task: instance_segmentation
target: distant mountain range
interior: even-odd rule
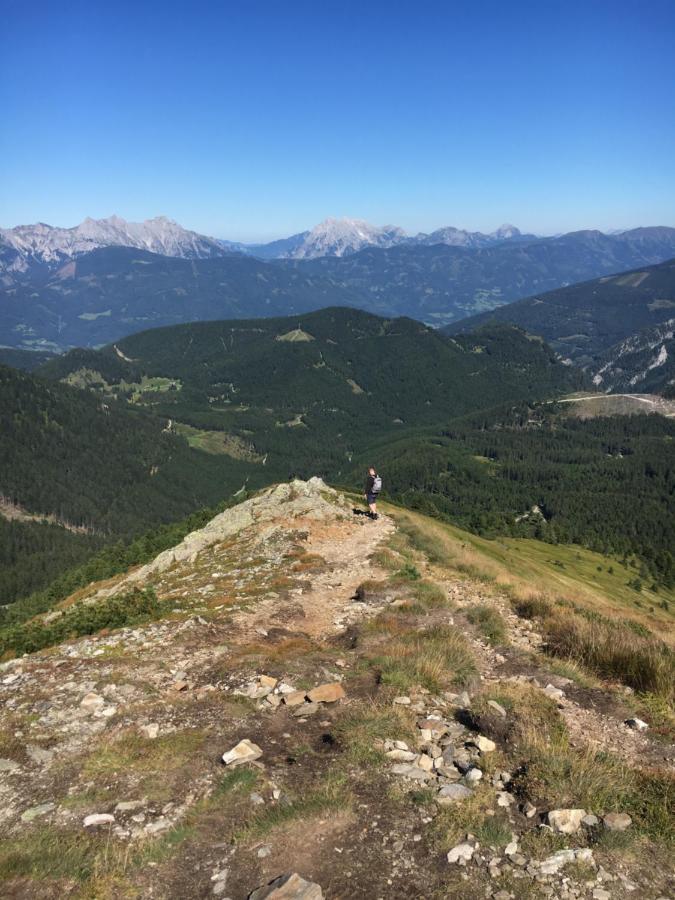
[[[513,324],[542,337],[564,358],[589,370],[598,389],[609,391],[656,392],[675,397],[675,259],[611,277],[604,277],[527,298],[452,324],[443,330],[452,334],[468,332],[482,325],[495,322]]]
[[[379,227],[357,219],[329,218],[307,231],[267,243],[249,244],[213,238],[185,229],[174,221],[162,216],[139,223],[128,222],[118,215],[98,220],[87,218],[79,225],[69,228],[60,228],[41,223],[0,230],[0,273],[4,269],[25,271],[32,265],[59,265],[65,261],[102,247],[124,246],[178,258],[204,259],[236,252],[264,259],[309,259],[326,256],[342,257],[369,247],[387,248],[400,244],[445,244],[451,246],[482,247],[505,241],[537,240],[535,235],[522,235],[514,225],[504,225],[491,234],[466,231],[452,227],[442,228],[431,233],[408,236],[401,228],[391,225]]]
[[[450,228],[409,239],[395,226],[380,229],[350,220],[330,220],[308,233],[275,243],[271,260],[186,230],[164,218],[137,224],[114,219],[89,221],[73,229],[55,229],[43,225],[3,231],[0,237],[0,345],[21,349],[58,351],[76,345],[95,346],[147,328],[197,320],[296,314],[333,305],[357,307],[387,317],[405,315],[439,326],[533,295],[600,276],[657,263],[675,256],[675,229],[663,227],[642,228],[611,235],[585,230],[552,238],[533,238],[508,225],[488,236]]]
[[[73,228],[60,228],[41,223],[0,230],[0,272],[5,269],[24,271],[35,265],[57,266],[68,260],[99,248],[118,246],[135,248],[166,256],[198,259],[224,255],[227,250],[221,242],[185,229],[167,217],[159,217],[140,223],[130,223],[116,215],[105,219],[96,220],[88,218]]]

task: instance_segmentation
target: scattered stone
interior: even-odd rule
[[[417,766],[427,772],[431,772],[434,768],[433,763],[433,759],[429,756],[425,754],[422,754],[417,757]]]
[[[447,857],[448,863],[463,866],[470,862],[477,848],[477,846],[468,842],[464,842],[457,845],[448,852]]]
[[[54,751],[33,745],[28,745],[26,748],[26,753],[31,760],[37,765],[45,765],[51,762],[54,756]]]
[[[393,766],[391,770],[393,774],[406,777],[412,780],[426,781],[431,777],[431,773],[412,764],[401,763]]]
[[[394,698],[393,703],[400,705],[409,706],[411,703],[411,698],[406,696],[401,696]]]
[[[19,764],[13,760],[1,758],[0,761],[0,772],[4,772],[11,773],[18,772],[21,768]]]
[[[643,731],[649,728],[649,724],[636,717],[626,720],[625,724],[631,728],[638,731]]]
[[[479,768],[475,767],[469,770],[464,777],[467,783],[473,784],[479,782],[483,777],[483,772]]]
[[[544,693],[552,699],[558,700],[564,698],[564,692],[561,688],[556,688],[554,685],[549,683],[544,689]]]
[[[497,793],[497,806],[504,808],[508,808],[515,800],[512,794],[506,791],[501,791]]]
[[[582,809],[557,809],[549,812],[547,817],[548,823],[556,832],[564,834],[572,834],[576,833],[580,826],[583,819],[586,815],[586,811]]]
[[[146,805],[144,800],[140,800],[136,801],[126,801],[118,802],[115,808],[115,812],[134,812],[139,809],[143,808]]]
[[[52,802],[48,802],[30,808],[24,811],[21,816],[21,821],[28,823],[39,817],[52,811],[56,808],[56,804]]]
[[[611,896],[610,892],[602,888],[594,888],[592,895],[593,900],[611,900]]]
[[[455,701],[456,705],[461,708],[468,708],[471,704],[471,700],[469,695],[466,691],[462,691],[457,697]]]
[[[175,680],[170,686],[170,690],[173,692],[178,693],[186,691],[189,687],[189,683],[184,680]]]
[[[527,819],[533,818],[537,812],[537,807],[532,804],[531,802],[527,801],[523,807],[523,812]]]
[[[436,797],[436,801],[442,805],[449,805],[462,800],[466,799],[471,796],[473,792],[466,786],[458,784],[450,784],[442,787]]]
[[[594,861],[592,851],[588,848],[582,848],[580,849],[567,849],[559,851],[539,864],[538,868],[540,875],[555,875],[566,865],[575,861],[594,865]]]
[[[248,900],[323,900],[324,896],[321,887],[317,884],[306,880],[297,873],[293,873],[278,877],[268,884],[253,891],[249,896]]]
[[[86,816],[83,822],[84,827],[96,827],[114,823],[115,819],[113,815],[109,814],[93,814]]]
[[[492,700],[488,700],[487,705],[492,709],[499,715],[505,719],[507,715],[507,710],[496,701]]]
[[[496,751],[496,743],[486,737],[481,735],[477,735],[472,737],[469,742],[472,745],[478,748],[481,753],[486,753]]]
[[[270,676],[264,675],[260,675],[258,679],[261,685],[265,687],[269,687],[273,689],[277,686],[278,680]]]
[[[271,847],[266,845],[258,849],[257,854],[258,858],[264,858],[268,857],[271,853]]]
[[[101,709],[105,706],[105,701],[102,696],[94,692],[90,692],[85,695],[80,704],[80,707],[87,712],[95,712]]]
[[[609,813],[603,817],[603,824],[607,830],[621,832],[626,830],[632,823],[631,817],[625,813]]]
[[[296,717],[303,717],[316,714],[321,708],[320,704],[315,702],[308,702],[294,708],[293,715]]]
[[[592,828],[599,824],[599,819],[595,815],[589,814],[584,816],[582,820],[582,824],[587,827]]]
[[[345,697],[345,692],[341,685],[335,682],[321,685],[308,692],[309,701],[315,703],[319,702],[332,703]]]
[[[248,739],[243,739],[233,748],[223,754],[222,759],[224,764],[234,767],[238,765],[257,760],[263,753],[262,749]]]
[[[395,762],[412,762],[418,757],[414,752],[407,750],[403,750],[395,748],[389,751],[385,754],[388,759]]]
[[[290,706],[297,706],[304,703],[306,698],[305,692],[301,691],[297,691],[293,690],[292,692],[284,692],[284,701],[285,705]]]
[[[156,739],[159,733],[159,725],[156,723],[150,723],[150,724],[142,726],[140,730],[147,738],[152,740]]]

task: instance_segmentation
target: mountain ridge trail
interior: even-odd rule
[[[373,522],[351,500],[315,478],[270,487],[221,514],[146,564],[102,584],[91,584],[42,618],[47,624],[75,607],[83,611],[151,589],[165,613],[159,619],[66,641],[37,653],[0,663],[0,830],[10,854],[0,858],[10,898],[182,899],[216,897],[244,900],[257,888],[292,870],[321,887],[327,900],[489,899],[616,900],[630,896],[658,900],[672,884],[665,869],[606,855],[601,843],[586,846],[582,835],[547,837],[549,805],[540,800],[533,819],[517,788],[518,764],[502,737],[477,734],[481,693],[496,685],[542,693],[542,702],[565,721],[575,753],[595,744],[642,772],[664,764],[664,746],[618,722],[614,709],[595,709],[593,693],[548,672],[537,628],[515,616],[498,588],[442,567],[408,545],[394,508]],[[483,639],[466,614],[476,604],[495,606],[505,620],[509,640],[496,648]],[[452,690],[422,686],[426,671],[444,679],[458,667]],[[563,867],[576,856],[593,866],[579,875]],[[505,722],[517,724],[522,710],[504,710]]]

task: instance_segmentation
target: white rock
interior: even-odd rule
[[[547,817],[548,823],[555,831],[564,834],[574,834],[579,828],[583,819],[586,815],[586,811],[582,809],[557,809],[549,812]]]
[[[480,750],[481,753],[486,753],[496,751],[496,743],[486,737],[481,735],[478,735],[471,738],[469,742]]]
[[[256,760],[263,754],[262,748],[247,739],[243,739],[233,748],[223,754],[222,760],[226,765],[235,766]]]
[[[84,827],[96,827],[109,824],[114,823],[115,819],[113,815],[109,814],[92,814],[85,817],[83,823]]]
[[[87,712],[95,712],[101,709],[105,706],[105,701],[102,696],[94,692],[90,692],[85,695],[80,704],[80,707]]]
[[[448,852],[447,857],[448,863],[464,866],[472,859],[477,847],[467,842],[464,842],[457,845]]]
[[[159,725],[156,723],[150,723],[150,724],[142,726],[140,730],[146,737],[150,739],[156,739],[159,733]]]
[[[560,689],[549,683],[544,689],[544,693],[552,699],[560,699],[564,698],[564,692]]]
[[[393,749],[386,753],[387,758],[395,762],[411,762],[416,759],[416,755],[414,752],[407,750]]]

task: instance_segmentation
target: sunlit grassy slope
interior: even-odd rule
[[[640,592],[627,584],[639,577],[637,571],[630,566],[624,566],[619,559],[597,553],[575,545],[552,545],[532,539],[511,538],[485,539],[454,526],[383,502],[382,509],[392,515],[402,528],[432,559],[465,574],[493,582],[521,598],[541,594],[553,599],[566,599],[610,617],[616,616],[643,624],[663,639],[675,645],[675,591],[661,588],[658,593],[652,592],[646,583]]]

